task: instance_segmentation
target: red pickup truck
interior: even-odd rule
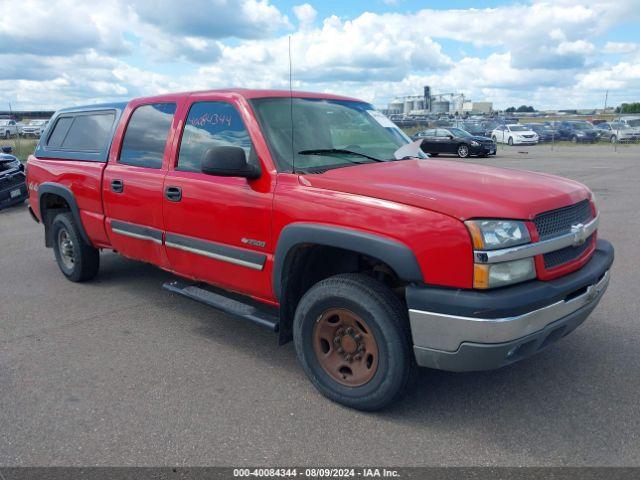
[[[44,227],[46,246],[53,247],[60,270],[73,282],[89,280],[99,272],[99,250],[110,249],[130,258],[151,263],[184,279],[164,284],[167,289],[275,331],[281,344],[293,340],[300,361],[311,382],[327,397],[356,409],[379,410],[400,396],[415,365],[453,371],[485,370],[507,365],[540,351],[578,327],[597,305],[608,284],[614,253],[611,244],[597,237],[598,213],[591,191],[579,183],[554,176],[430,158],[398,128],[366,102],[328,94],[234,89],[165,95],[128,102],[60,110],[54,115],[27,166],[30,212]]]

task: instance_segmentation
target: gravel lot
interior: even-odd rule
[[[100,275],[95,282],[79,285],[66,281],[54,262],[52,251],[43,247],[42,228],[31,220],[24,205],[0,211],[0,283],[2,287],[0,322],[0,465],[370,465],[640,465],[640,304],[638,282],[639,256],[636,235],[640,235],[640,147],[585,146],[565,147],[529,147],[500,147],[498,158],[471,161],[555,173],[584,182],[597,193],[602,214],[601,235],[614,243],[617,257],[609,290],[595,312],[579,330],[539,355],[498,371],[462,374],[423,370],[404,400],[388,411],[374,414],[359,413],[331,403],[316,393],[297,363],[292,343],[278,348],[274,335],[162,290],[160,285],[173,276],[148,265],[129,261],[109,252],[103,255]]]

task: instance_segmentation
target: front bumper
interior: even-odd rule
[[[476,146],[470,145],[469,150],[470,155],[496,155],[496,144],[481,144],[480,146]]]
[[[598,240],[596,249],[590,261],[578,271],[552,281],[533,281],[492,291],[475,291],[411,286],[407,290],[407,299],[416,361],[421,366],[453,371],[468,371],[494,369],[510,364],[540,351],[569,333],[582,323],[598,304],[609,283],[609,270],[613,262],[614,250],[609,242]]]

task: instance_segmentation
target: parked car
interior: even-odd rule
[[[555,129],[551,125],[544,123],[528,123],[523,126],[535,132],[538,136],[538,142],[551,142],[557,139]]]
[[[32,137],[39,138],[42,133],[46,127],[48,120],[44,119],[33,119],[23,126],[21,130],[21,135],[25,137]]]
[[[617,122],[607,122],[596,125],[595,129],[598,135],[599,139],[613,143],[619,143],[617,142],[625,143],[634,142],[640,140],[640,133],[632,127],[625,123]]]
[[[14,120],[8,119],[0,119],[0,137],[7,139],[11,137],[19,135],[21,131],[20,127],[22,126]]]
[[[3,146],[0,151],[0,209],[26,201],[28,195],[26,183],[26,178],[23,164],[12,154],[12,148],[8,146]]]
[[[480,123],[483,129],[483,133],[480,135],[491,138],[492,136],[493,130],[499,126],[502,125],[502,122],[495,120],[486,120]]]
[[[165,289],[277,332],[280,344],[293,340],[299,361],[312,383],[329,399],[363,410],[377,410],[400,398],[414,365],[454,371],[486,370],[514,363],[544,349],[577,328],[595,308],[608,285],[614,250],[598,233],[599,214],[591,191],[581,183],[549,175],[429,158],[388,119],[364,101],[328,94],[236,89],[162,95],[115,104],[58,110],[28,163],[29,207],[34,219],[43,226],[45,245],[52,248],[61,273],[73,282],[89,281],[99,273],[100,250],[114,250],[126,257],[154,264],[185,279],[165,283]]]
[[[500,125],[493,130],[491,137],[494,142],[498,143],[506,143],[510,145],[533,145],[538,143],[538,137],[537,133],[523,125],[517,124],[509,124],[505,125]]]
[[[557,134],[560,140],[567,140],[576,143],[595,143],[599,138],[598,132],[597,132],[592,124],[586,121],[575,120],[573,121],[560,121],[555,124]]]
[[[436,156],[442,153],[454,154],[461,158],[465,158],[471,156],[479,156],[483,157],[496,154],[496,144],[492,139],[480,136],[475,136],[464,130],[452,127],[447,129],[441,128],[424,130],[414,136],[414,140],[422,140],[421,145],[421,149],[426,153]]]
[[[485,130],[480,123],[476,122],[466,121],[455,121],[452,126],[460,129],[464,130],[472,135],[476,136],[480,136],[485,137]]]

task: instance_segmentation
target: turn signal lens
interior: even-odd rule
[[[474,288],[479,289],[485,289],[489,288],[489,269],[490,265],[486,265],[474,264]]]

